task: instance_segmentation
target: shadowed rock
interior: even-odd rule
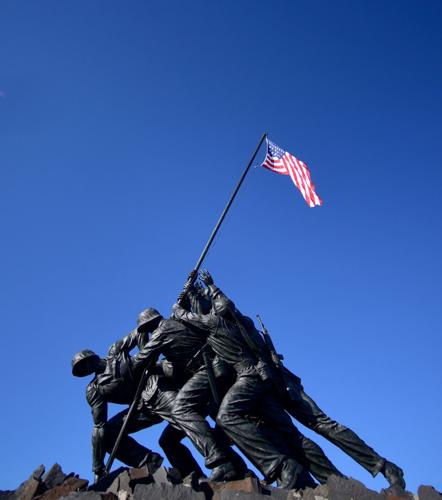
[[[257,494],[262,497],[261,493],[263,491],[257,479],[255,478],[244,478],[246,479],[223,483],[207,482],[213,492],[213,500],[221,500],[224,491],[232,490],[233,491],[240,492]]]
[[[176,469],[170,468],[170,469],[162,466],[157,469],[153,475],[153,479],[155,483],[160,484],[169,484],[167,483],[175,484],[179,484],[183,482],[181,477],[179,473]]]
[[[71,493],[63,498],[63,500],[115,500],[119,497],[111,493],[107,493],[92,491],[85,492],[77,492]]]
[[[128,470],[125,470],[116,477],[111,485],[107,490],[108,493],[114,494],[118,496],[119,492],[125,492],[129,494],[133,493],[130,484],[131,479]]]
[[[133,500],[143,500],[147,499],[152,500],[206,500],[206,495],[202,492],[196,492],[181,484],[176,485],[163,483],[159,484],[153,483],[152,484],[144,485],[140,484],[136,486],[134,491]]]
[[[73,477],[67,477],[63,482],[63,483],[47,491],[41,495],[37,497],[40,500],[55,500],[62,497],[66,496],[74,492],[86,490],[88,484],[88,480],[85,480],[75,476]]]
[[[16,499],[16,495],[14,490],[1,490],[0,493],[0,499],[3,500],[11,500]]]
[[[441,494],[435,490],[432,486],[429,486],[421,485],[418,490],[418,494],[419,500],[442,500],[442,494]]]
[[[328,500],[353,500],[357,498],[360,500],[385,500],[385,497],[374,491],[368,489],[360,482],[354,479],[347,479],[336,476],[330,476],[326,484],[321,485],[314,489],[306,489],[302,498],[306,500],[318,500],[317,496],[325,498]]]
[[[149,470],[148,466],[144,466],[141,468],[133,468],[129,469],[130,482],[130,486],[133,490],[136,484],[147,484],[153,482],[153,477]]]
[[[36,495],[40,485],[40,481],[41,477],[44,473],[45,469],[44,465],[40,465],[30,476],[27,480],[18,487],[15,493],[15,498],[18,500],[30,500]]]
[[[51,489],[63,483],[67,476],[62,470],[61,466],[57,463],[55,463],[48,472],[44,475],[42,479],[43,485],[45,490]]]
[[[292,490],[284,490],[261,484],[256,478],[248,478],[241,480],[222,483],[216,483],[205,481],[200,484],[195,475],[182,479],[175,469],[162,467],[152,475],[147,467],[137,468],[120,468],[87,490],[88,481],[80,478],[73,473],[66,475],[58,464],[54,464],[44,477],[45,466],[38,467],[15,491],[0,491],[0,500],[57,500],[61,498],[65,500],[220,500],[375,500],[442,500],[442,495],[431,486],[419,486],[418,495],[396,488],[389,488],[378,492],[368,489],[359,481],[335,476],[331,476],[326,484],[300,491]]]

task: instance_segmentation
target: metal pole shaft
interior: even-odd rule
[[[223,211],[204,248],[200,256],[194,269],[198,270],[207,254],[208,251],[222,223],[240,188],[260,148],[263,142],[267,136],[267,132],[264,132],[249,162],[236,186],[226,206]]]
[[[121,441],[126,433],[126,429],[128,425],[132,415],[139,401],[140,396],[142,391],[146,384],[148,376],[149,375],[148,370],[144,370],[143,374],[137,387],[137,390],[132,403],[125,418],[113,448],[106,465],[105,470],[106,474],[109,474]]]

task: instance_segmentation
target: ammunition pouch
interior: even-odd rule
[[[258,376],[257,370],[256,369],[254,360],[250,359],[251,358],[247,358],[235,364],[234,363],[233,368],[237,376]]]
[[[301,379],[283,366],[281,366],[278,371],[279,373],[279,386],[284,388],[282,393],[283,399],[287,399],[290,401],[298,401],[302,399],[300,394],[303,388],[301,383]]]
[[[229,365],[224,361],[217,356],[214,357],[212,361],[212,367],[215,378],[225,378],[231,375],[232,371]]]
[[[272,380],[272,371],[268,364],[263,360],[261,359],[255,364],[255,368],[259,375],[262,381],[264,382]]]

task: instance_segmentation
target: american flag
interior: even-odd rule
[[[305,163],[299,160],[269,140],[267,138],[267,153],[262,166],[276,173],[284,175],[289,175],[296,186],[301,192],[305,200],[310,207],[319,206],[323,203],[315,191],[315,187],[312,183],[310,173]]]

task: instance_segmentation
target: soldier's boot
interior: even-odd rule
[[[404,478],[404,474],[401,468],[393,463],[386,460],[381,472],[387,480],[392,487],[396,486],[405,489],[406,485]]]
[[[242,458],[235,452],[230,448],[229,451],[229,455],[228,459],[235,471],[236,475],[235,479],[243,479],[246,477],[253,477],[248,474],[254,473],[248,469],[246,464]]]
[[[209,477],[209,481],[218,482],[229,481],[233,480],[238,479],[238,473],[235,468],[231,462],[225,462],[212,469],[212,473]]]
[[[300,489],[304,487],[302,479],[304,470],[302,466],[293,459],[289,458],[283,463],[281,468],[277,482],[278,486],[283,489]]]
[[[163,457],[159,454],[155,452],[149,452],[142,461],[139,465],[139,467],[144,467],[142,466],[147,465],[149,472],[152,474],[161,466],[163,461]]]

